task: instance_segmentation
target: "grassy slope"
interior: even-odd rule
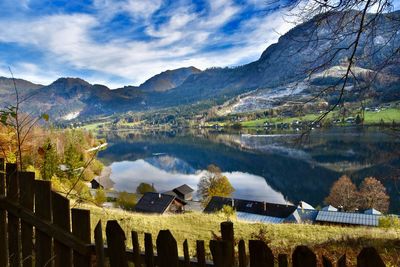
[[[377,124],[381,122],[381,118],[385,123],[390,123],[394,121],[397,123],[400,123],[400,109],[394,108],[391,108],[383,110],[379,112],[375,112],[369,111],[365,112],[365,119],[364,124],[368,125],[369,124]],[[319,115],[315,114],[309,114],[300,117],[270,118],[271,119],[266,118],[242,122],[242,127],[263,127],[264,122],[277,123],[290,123],[295,120],[306,121],[311,121],[317,119]],[[335,112],[328,114],[327,118],[332,118],[335,114]]]
[[[400,250],[400,230],[387,230],[376,228],[327,226],[300,224],[263,224],[247,223],[234,220],[235,234],[235,238],[247,240],[252,239],[252,233],[258,233],[260,229],[266,230],[266,237],[275,253],[290,253],[295,246],[302,244],[312,247],[319,253],[330,251],[325,255],[331,255],[337,257],[346,251],[354,258],[354,253],[358,253],[360,247],[363,246],[373,245],[377,248],[388,263],[400,264],[400,259],[396,255]],[[210,215],[199,213],[189,213],[182,215],[145,215],[137,213],[124,212],[119,210],[103,209],[91,206],[83,206],[83,208],[90,208],[91,212],[92,230],[100,219],[103,221],[103,229],[105,229],[105,221],[110,220],[118,220],[125,233],[129,233],[132,229],[139,233],[139,239],[143,247],[143,233],[148,232],[153,234],[154,243],[159,230],[165,229],[169,229],[177,240],[179,248],[179,254],[182,255],[182,244],[185,239],[189,241],[190,255],[194,256],[195,240],[205,240],[206,246],[212,237],[211,230],[219,235],[219,226],[220,222],[224,221],[224,217],[220,215]],[[127,246],[131,247],[130,233],[127,237]]]

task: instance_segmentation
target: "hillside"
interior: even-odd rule
[[[139,86],[139,89],[146,92],[147,91],[163,92],[177,87],[181,85],[190,75],[195,74],[201,73],[201,71],[194,67],[189,67],[187,68],[181,68],[173,70],[168,70],[154,76]]]
[[[332,58],[333,51],[338,48],[350,45],[355,36],[351,27],[344,29],[345,35],[338,41],[331,38],[332,34],[331,24],[336,22],[343,14],[333,12],[320,22],[319,16],[297,26],[279,38],[278,42],[270,46],[263,52],[258,60],[242,66],[231,68],[212,68],[202,71],[192,67],[169,70],[156,75],[139,86],[127,86],[113,90],[101,85],[93,85],[77,78],[61,78],[47,86],[34,85],[26,81],[18,80],[18,85],[22,89],[32,87],[41,93],[30,101],[28,111],[47,112],[55,119],[67,119],[80,116],[82,117],[104,115],[130,111],[145,111],[196,103],[212,99],[219,103],[230,100],[235,106],[234,98],[246,93],[247,102],[239,108],[232,108],[232,112],[243,112],[268,108],[276,103],[269,103],[271,99],[279,103],[295,100],[307,100],[316,95],[323,88],[335,84],[343,71],[341,65],[349,55],[350,50],[340,50],[324,68],[315,73],[311,80],[306,79],[310,70]],[[400,12],[395,12],[378,16],[379,25],[373,32],[374,40],[369,39],[372,33],[366,32],[360,42],[360,48],[357,54],[357,67],[356,76],[359,88],[368,86],[368,94],[378,101],[385,102],[399,99],[400,59],[393,55],[393,47],[400,47],[400,40],[398,32],[400,17]],[[333,92],[318,101],[334,102],[338,96],[337,92]],[[349,102],[358,96],[356,92],[346,96]],[[355,79],[349,81],[347,88],[352,88],[355,84]],[[382,68],[382,64],[391,56],[391,61]],[[9,85],[5,84],[2,92],[6,92]],[[372,77],[378,77],[370,82]]]

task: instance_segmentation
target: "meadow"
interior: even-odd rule
[[[303,224],[265,224],[245,222],[232,218],[236,240],[244,239],[246,242],[251,239],[262,239],[269,245],[276,255],[281,252],[290,254],[297,245],[306,245],[312,248],[319,255],[326,255],[336,260],[345,252],[353,262],[362,247],[373,246],[378,250],[388,266],[400,266],[400,229],[391,229],[364,227],[349,227]],[[126,234],[128,247],[131,247],[130,231],[134,230],[138,232],[140,242],[143,250],[144,233],[152,233],[154,245],[159,230],[169,229],[177,241],[180,255],[183,255],[182,243],[187,238],[191,257],[195,256],[196,240],[204,240],[207,247],[209,241],[219,235],[219,224],[227,219],[221,214],[205,214],[197,212],[191,212],[184,214],[149,215],[115,209],[105,209],[85,204],[80,204],[81,208],[91,209],[92,230],[101,219],[104,231],[106,220],[117,220]]]

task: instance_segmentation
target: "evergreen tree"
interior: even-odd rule
[[[40,172],[41,170],[41,175],[42,179],[46,180],[50,180],[57,171],[59,163],[59,161],[57,153],[55,146],[51,143],[50,139],[48,138],[43,146],[44,147],[39,148],[39,153],[43,155],[43,162]]]
[[[83,157],[82,153],[79,152],[76,146],[70,143],[65,151],[64,156],[64,161],[68,169],[67,174],[68,172],[68,177],[70,178],[74,177],[75,173],[75,170],[82,166]]]

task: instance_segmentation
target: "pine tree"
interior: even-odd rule
[[[51,179],[58,169],[59,161],[56,149],[54,145],[52,144],[50,139],[47,139],[45,144],[44,144],[42,148],[39,149],[43,155],[43,163],[41,169],[41,173],[42,179],[47,180],[51,180]]]

